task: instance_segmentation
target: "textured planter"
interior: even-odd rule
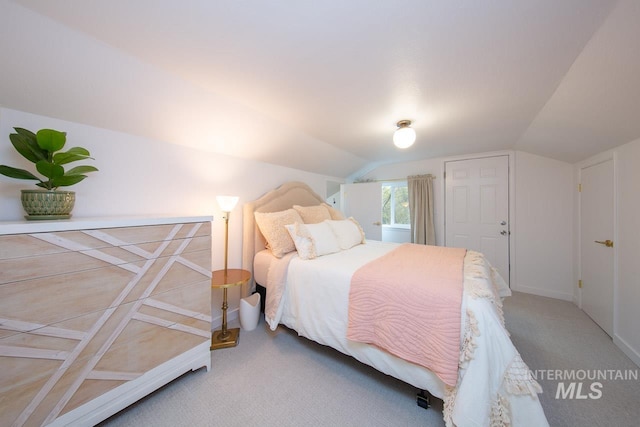
[[[21,190],[21,199],[24,210],[27,212],[26,219],[33,220],[67,219],[71,217],[71,212],[75,203],[75,192],[71,191],[47,190]]]

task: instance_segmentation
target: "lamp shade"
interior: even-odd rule
[[[216,199],[218,204],[220,208],[223,212],[231,212],[237,204],[239,197],[235,196],[217,196]]]
[[[393,141],[395,146],[402,149],[410,147],[414,143],[416,139],[416,135],[415,130],[410,127],[411,121],[407,120],[402,120],[397,123],[398,128],[395,132],[393,136]]]

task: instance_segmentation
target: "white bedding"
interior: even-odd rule
[[[510,291],[502,279],[480,254],[470,251],[465,258],[464,269],[465,277],[461,316],[461,357],[457,387],[448,387],[434,374],[425,368],[402,360],[376,347],[347,340],[348,300],[351,277],[356,270],[366,263],[394,249],[396,244],[369,241],[352,249],[310,260],[301,260],[294,253],[281,259],[272,258],[269,263],[264,257],[258,262],[264,267],[268,263],[266,282],[259,282],[267,287],[267,304],[279,304],[272,312],[276,314],[266,320],[273,330],[281,323],[295,330],[301,335],[322,344],[330,346],[376,369],[429,392],[445,401],[444,419],[448,425],[469,426],[508,425],[507,421],[516,426],[548,426],[536,393],[541,391],[510,340],[502,321],[501,297],[510,295]],[[269,297],[282,290],[282,299]],[[264,273],[254,269],[256,276],[265,277]]]
[[[255,282],[260,284],[265,287],[267,284],[268,271],[272,262],[277,261],[277,258],[269,250],[265,249],[257,253],[256,254],[253,261],[253,273]]]

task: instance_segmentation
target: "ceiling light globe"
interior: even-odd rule
[[[410,147],[414,143],[416,139],[416,135],[415,130],[409,127],[401,127],[396,130],[393,136],[393,141],[395,146],[402,149]]]

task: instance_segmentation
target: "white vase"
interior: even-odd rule
[[[255,293],[248,297],[244,298],[240,300],[240,322],[242,329],[247,331],[251,331],[255,329],[258,323],[260,314],[260,293]]]

